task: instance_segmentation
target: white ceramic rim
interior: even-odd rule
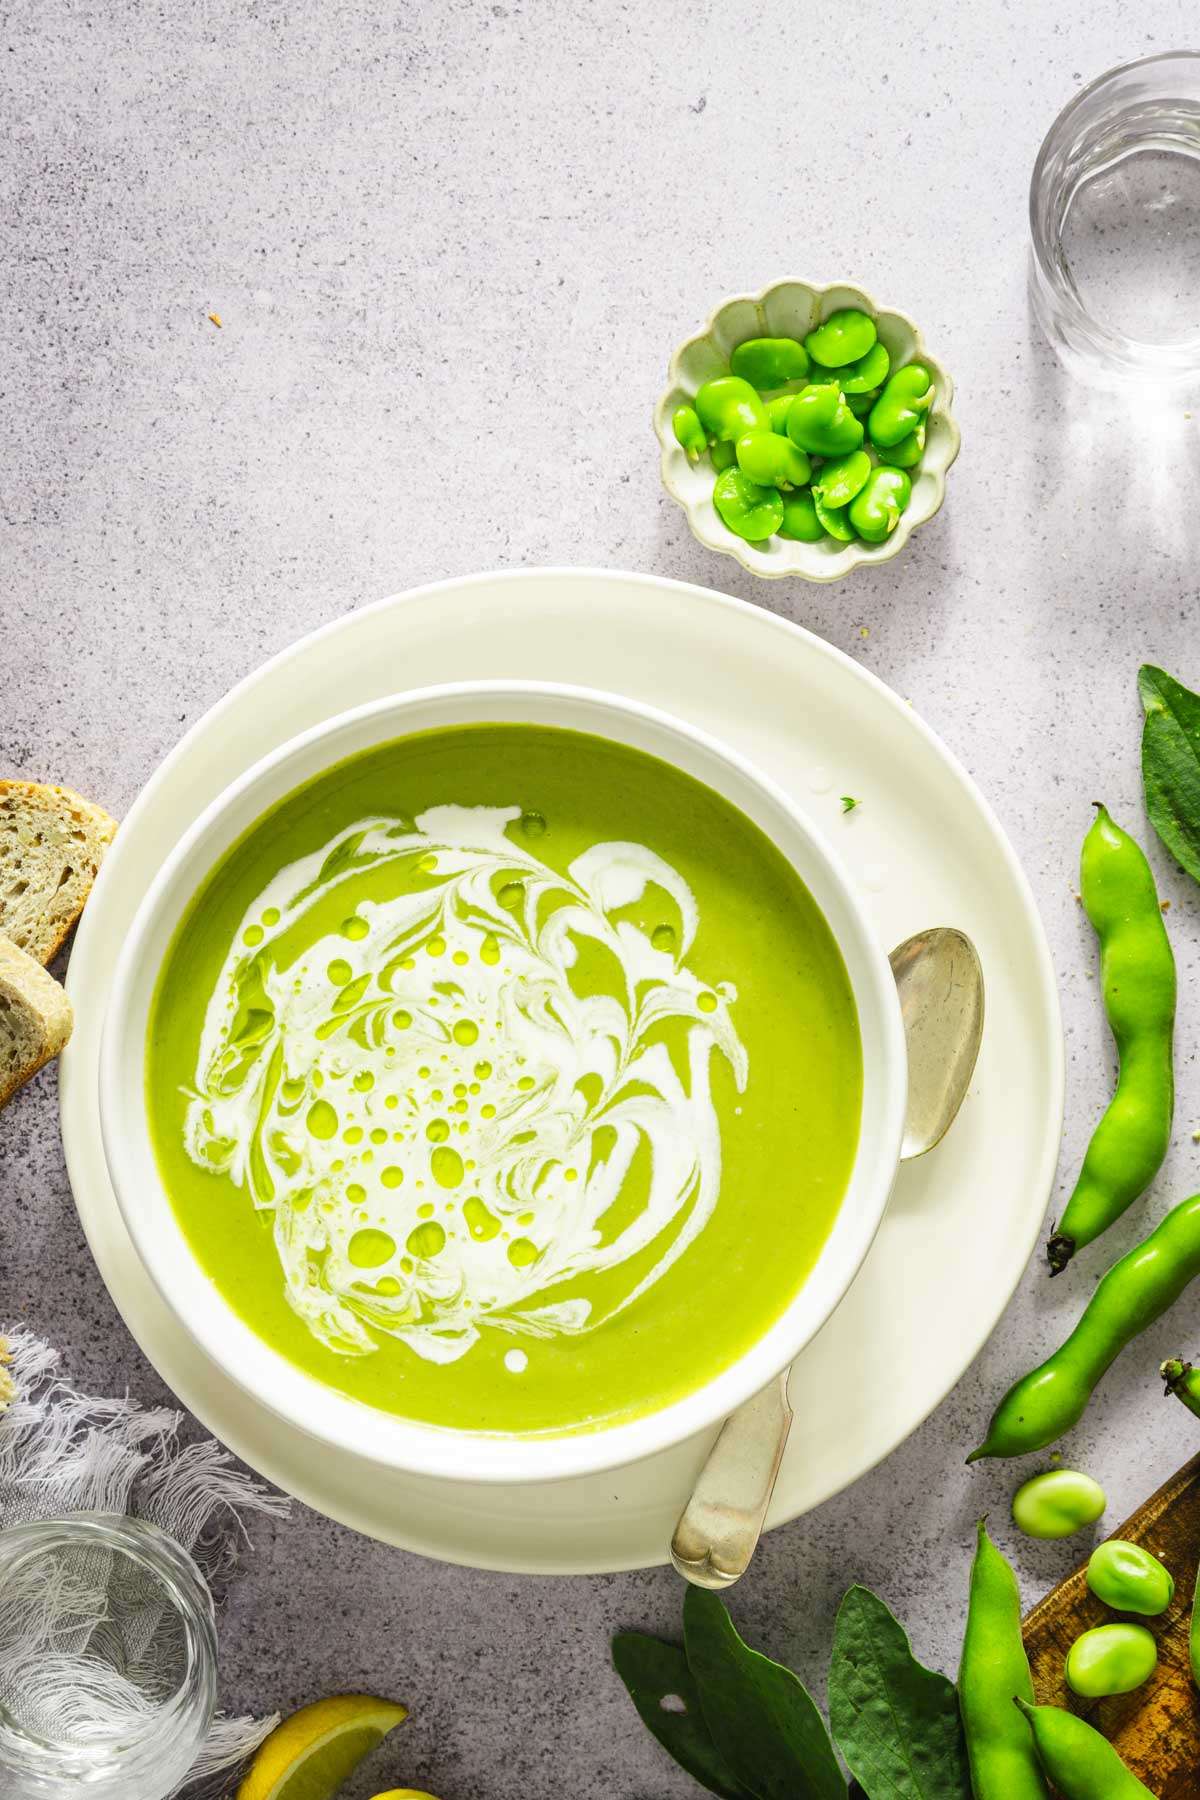
[[[682,509],[693,537],[707,549],[730,556],[758,577],[770,580],[792,578],[824,583],[845,578],[860,567],[885,562],[899,553],[915,530],[938,514],[944,502],[946,474],[961,450],[961,433],[953,414],[954,382],[940,360],[929,351],[918,325],[900,309],[880,305],[868,291],[852,282],[819,284],[802,277],[780,277],[758,292],[728,295],[712,309],[703,328],[684,340],[671,354],[667,386],[655,405],[654,424],[660,447],[660,477],[665,491]],[[756,544],[745,541],[722,527],[714,533],[704,528],[673,474],[684,454],[675,437],[670,419],[680,393],[693,398],[681,376],[682,363],[691,346],[711,340],[725,311],[736,306],[754,306],[764,318],[768,299],[780,290],[805,289],[813,295],[814,318],[824,318],[831,295],[836,307],[857,306],[875,318],[897,322],[913,336],[914,357],[927,366],[934,379],[937,396],[929,418],[936,418],[945,447],[939,462],[927,455],[921,467],[933,477],[932,501],[919,511],[908,508],[889,537],[879,544],[854,542],[833,553],[823,545],[787,540],[787,556],[774,561]]]
[[[618,695],[552,682],[486,682],[440,684],[382,698],[325,720],[264,757],[214,798],[167,857],[137,910],[114,974],[100,1048],[100,1118],[105,1157],[126,1228],[160,1295],[194,1342],[237,1384],[287,1423],[319,1442],[413,1474],[471,1482],[541,1482],[591,1474],[649,1457],[713,1426],[790,1364],[831,1315],[857,1273],[878,1230],[897,1169],[907,1093],[903,1028],[891,972],[841,861],[818,830],[775,782],[712,736],[655,708]],[[145,1032],[151,1000],[163,956],[188,905],[221,855],[270,807],[307,779],[373,743],[385,743],[433,725],[465,722],[463,707],[475,720],[513,718],[590,729],[663,758],[713,786],[777,840],[779,831],[797,847],[804,864],[782,843],[831,926],[843,955],[858,1007],[864,1066],[863,1126],[847,1195],[814,1268],[789,1307],[744,1355],[712,1381],[664,1409],[618,1425],[573,1435],[513,1437],[416,1425],[340,1394],[293,1365],[240,1319],[196,1262],[159,1179],[142,1107]],[[360,734],[388,720],[397,728]]]

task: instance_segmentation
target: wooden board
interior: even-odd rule
[[[1200,1459],[1197,1455],[1110,1535],[1141,1545],[1160,1558],[1175,1579],[1176,1589],[1170,1608],[1158,1618],[1137,1619],[1158,1637],[1159,1661],[1153,1678],[1134,1693],[1100,1700],[1081,1700],[1066,1687],[1062,1666],[1071,1643],[1085,1629],[1126,1616],[1113,1613],[1086,1588],[1086,1562],[1031,1610],[1022,1627],[1038,1701],[1066,1706],[1094,1724],[1117,1747],[1130,1769],[1162,1800],[1196,1800],[1200,1793],[1200,1695],[1190,1677],[1188,1630],[1200,1548]]]

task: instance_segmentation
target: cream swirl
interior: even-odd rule
[[[484,1324],[533,1337],[581,1332],[623,1309],[653,1285],[704,1229],[719,1195],[722,1144],[709,1078],[713,1050],[725,1057],[741,1090],[748,1061],[730,1017],[733,986],[703,982],[685,966],[699,922],[691,888],[655,851],[631,842],[596,843],[559,875],[534,853],[545,822],[519,809],[435,806],[410,821],[361,819],[320,850],[283,868],[245,912],[208,1002],[185,1131],[188,1153],[201,1167],[226,1174],[272,1222],[288,1301],[320,1342],[345,1353],[368,1354],[386,1332],[431,1361],[451,1362],[468,1352]],[[599,1299],[577,1290],[599,1276]]]

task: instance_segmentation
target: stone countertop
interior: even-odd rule
[[[494,566],[575,562],[650,570],[732,591],[821,633],[900,690],[968,765],[1002,818],[1035,888],[1059,975],[1070,1061],[1060,1202],[1112,1079],[1090,933],[1072,892],[1092,795],[1139,822],[1137,664],[1153,659],[1196,684],[1198,510],[1163,502],[1196,478],[1196,432],[1173,418],[1154,436],[1061,378],[1026,309],[1026,185],[1039,140],[1069,94],[1112,63],[1191,41],[1194,15],[1184,0],[1078,9],[1030,0],[932,0],[909,16],[867,0],[852,44],[827,9],[784,3],[426,0],[425,4],[104,5],[98,0],[14,0],[0,38],[6,132],[0,152],[0,404],[4,449],[0,616],[0,770],[73,784],[120,814],[186,727],[264,657],[344,611],[426,580]],[[289,1524],[261,1524],[223,1623],[223,1687],[231,1707],[269,1709],[356,1685],[406,1697],[413,1721],[347,1791],[355,1800],[402,1781],[456,1800],[692,1794],[638,1725],[606,1661],[614,1627],[675,1628],[682,1590],[670,1571],[571,1581],[474,1574],[385,1549],[298,1507]],[[659,488],[649,418],[670,350],[725,295],[788,273],[856,280],[914,317],[956,378],[964,447],[943,512],[896,561],[831,587],[763,583],[699,547]],[[821,1689],[836,1603],[847,1583],[868,1582],[901,1614],[924,1658],[952,1671],[957,1661],[974,1515],[989,1508],[1033,1598],[1075,1563],[1078,1547],[1020,1543],[1004,1517],[1011,1470],[965,1471],[960,1459],[1005,1383],[1061,1335],[1079,1292],[1032,1269],[985,1352],[951,1397],[885,1465],[812,1515],[773,1534],[732,1604],[743,1630]],[[125,1332],[89,1261],[62,1165],[52,1069],[0,1117],[0,1316],[23,1319],[61,1346],[79,1384],[161,1400],[164,1388]],[[1110,1489],[1113,1524],[1200,1445],[1200,1429],[1150,1379],[1160,1354],[1200,1349],[1194,1296],[1114,1372],[1070,1448]],[[1183,975],[1176,1144],[1150,1209],[1197,1186],[1199,896],[1153,844]],[[1115,1252],[1140,1235],[1137,1209],[1106,1241]]]

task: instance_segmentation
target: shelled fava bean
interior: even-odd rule
[[[1087,1566],[1086,1579],[1089,1589],[1105,1604],[1118,1611],[1153,1616],[1164,1612],[1174,1596],[1176,1582],[1158,1558],[1141,1546],[1124,1540],[1110,1539],[1099,1545],[1092,1553]]]
[[[693,404],[677,407],[672,422],[675,437],[693,463],[707,453],[716,472],[713,503],[728,530],[750,542],[761,543],[773,535],[795,540],[882,543],[890,536],[911,499],[912,472],[920,466],[934,387],[928,368],[916,361],[894,369],[871,316],[853,307],[836,311],[801,341],[787,337],[750,339],[733,350],[729,372],[701,385]]]
[[[1019,1529],[1028,1536],[1039,1539],[1058,1539],[1068,1536],[1097,1521],[1105,1510],[1107,1502],[1103,1489],[1091,1477],[1076,1471],[1060,1468],[1034,1476],[1019,1488],[1012,1501],[1012,1516]]]
[[[1065,1676],[1068,1686],[1078,1695],[1089,1698],[1105,1697],[1130,1692],[1147,1681],[1157,1666],[1157,1646],[1154,1637],[1144,1626],[1120,1622],[1105,1624],[1084,1632],[1072,1642],[1065,1661]]]

